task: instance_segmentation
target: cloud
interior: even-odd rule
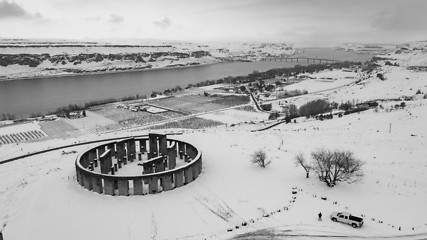
[[[112,14],[111,14],[108,21],[111,23],[120,23],[124,21],[124,17],[118,15]]]
[[[172,26],[172,21],[167,17],[166,17],[160,21],[154,21],[153,24],[157,27],[164,29],[168,28]]]
[[[33,14],[28,12],[22,7],[16,3],[14,1],[10,2],[6,0],[1,0],[0,3],[0,19],[13,18],[27,19],[46,20],[40,13],[35,13]]]
[[[5,0],[1,0],[3,1],[0,1],[0,18],[27,18],[31,17],[31,14],[30,14],[24,9],[20,6],[14,2],[9,2]]]
[[[373,19],[371,26],[376,29],[379,29],[387,31],[403,32],[414,31],[427,31],[427,27],[425,23],[427,22],[427,15],[425,14],[427,10],[427,3],[423,1],[418,0],[414,0],[409,4],[402,4],[397,6],[393,8],[386,9],[378,13]]]

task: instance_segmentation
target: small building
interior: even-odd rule
[[[59,117],[55,114],[51,114],[53,115],[46,115],[44,118],[45,121],[52,121],[57,119]]]
[[[283,75],[275,75],[275,79],[286,81],[287,79],[287,77]]]
[[[4,126],[13,124],[15,122],[12,120],[2,120],[4,121],[0,121],[0,126]]]
[[[74,119],[76,118],[80,118],[80,113],[76,112],[70,112],[69,114],[69,118]]]

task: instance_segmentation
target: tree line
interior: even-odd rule
[[[330,102],[324,99],[318,99],[306,103],[300,106],[299,108],[294,104],[287,105],[287,109],[283,111],[285,115],[285,120],[288,124],[293,119],[299,117],[304,117],[308,118],[313,117],[319,118],[321,120],[334,118],[331,112],[333,109],[342,110],[343,112],[339,114],[339,118],[340,116],[363,111],[376,107],[380,104],[376,101],[359,102],[354,100],[352,101],[341,102],[340,104],[336,102]],[[272,112],[269,117],[270,120],[275,120],[282,115],[278,112]],[[403,101],[398,107],[405,108],[405,103]],[[271,110],[271,104],[269,104],[269,110]]]

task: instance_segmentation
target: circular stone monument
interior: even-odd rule
[[[75,163],[77,180],[81,186],[87,189],[98,193],[110,195],[123,195],[121,196],[153,194],[174,189],[187,184],[195,180],[201,172],[202,168],[202,156],[201,151],[192,145],[182,141],[171,139],[167,139],[166,135],[156,134],[149,134],[148,137],[140,137],[126,138],[116,141],[103,144],[85,151],[78,156]]]

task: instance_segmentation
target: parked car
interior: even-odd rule
[[[331,220],[335,222],[339,222],[346,223],[354,227],[354,228],[361,227],[362,227],[363,223],[363,218],[351,215],[350,213],[346,212],[333,212],[331,215]]]

